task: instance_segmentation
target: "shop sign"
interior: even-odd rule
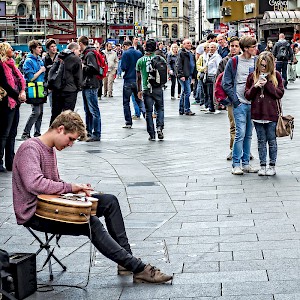
[[[282,10],[283,10],[287,9],[288,5],[288,1],[286,0],[259,0],[259,14],[263,14],[267,11]]]
[[[253,13],[255,6],[255,4],[253,3],[248,4],[244,5],[244,13],[246,13],[244,14]]]

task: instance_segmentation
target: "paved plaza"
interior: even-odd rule
[[[58,153],[58,163],[61,176],[65,181],[91,183],[95,190],[114,194],[119,198],[130,242],[134,255],[158,267],[165,273],[174,273],[173,284],[156,285],[132,283],[132,276],[117,276],[117,265],[92,249],[92,264],[89,284],[85,290],[68,286],[39,287],[39,291],[25,300],[48,299],[154,300],[158,299],[187,300],[300,300],[300,156],[299,105],[300,79],[289,85],[283,100],[284,113],[294,115],[296,122],[294,139],[278,138],[278,159],[276,177],[260,177],[255,174],[236,176],[231,175],[231,162],[225,161],[229,150],[229,124],[226,111],[216,115],[208,115],[201,112],[198,106],[192,106],[195,116],[178,116],[178,100],[170,100],[170,85],[165,92],[165,140],[153,142],[149,141],[144,118],[133,122],[133,129],[123,129],[124,122],[122,102],[122,79],[117,79],[114,86],[114,97],[99,101],[102,124],[102,141],[92,143],[76,142],[74,146]],[[10,252],[36,252],[38,245],[24,227],[16,225],[12,202],[11,173],[0,174],[0,247]],[[54,264],[54,285],[84,285],[87,280],[91,247],[87,237],[63,237],[55,251],[69,269],[62,273],[59,265]],[[30,106],[22,105],[18,135],[19,139],[30,112]],[[255,158],[250,164],[259,166],[256,135],[253,130],[252,151]],[[43,121],[43,132],[47,130],[50,117],[50,106],[46,103]],[[48,269],[38,271],[38,284],[48,283]],[[36,268],[41,269],[45,256],[38,255]],[[76,109],[84,117],[81,94]],[[22,142],[18,139],[17,146]]]

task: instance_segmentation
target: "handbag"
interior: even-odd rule
[[[279,102],[281,101],[277,100],[277,105],[279,114],[276,128],[276,135],[277,137],[281,137],[290,136],[291,140],[293,138],[294,124],[294,117],[290,115],[284,116],[283,116],[281,103]]]
[[[43,82],[28,82],[26,88],[26,103],[29,104],[37,105],[48,102],[47,101],[47,92]]]
[[[2,101],[2,100],[7,94],[6,90],[0,86],[0,101]]]

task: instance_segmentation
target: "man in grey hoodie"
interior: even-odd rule
[[[287,77],[287,69],[288,61],[291,61],[293,57],[293,52],[290,43],[285,39],[285,35],[282,33],[280,33],[278,42],[275,45],[273,50],[273,54],[276,60],[276,70],[281,73],[282,77],[284,80],[284,86],[286,90],[288,82]]]

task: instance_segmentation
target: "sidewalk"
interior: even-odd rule
[[[114,194],[118,197],[125,220],[128,235],[134,255],[158,267],[165,273],[174,273],[173,284],[157,285],[132,284],[132,276],[123,277],[117,276],[117,266],[97,252],[93,261],[90,282],[85,291],[77,288],[53,287],[53,291],[36,293],[26,299],[61,299],[142,300],[146,299],[201,300],[300,300],[300,203],[299,199],[300,185],[299,132],[297,124],[300,117],[299,102],[300,80],[289,85],[283,100],[284,114],[292,114],[296,119],[294,139],[278,138],[278,153],[277,174],[274,178],[258,177],[256,173],[237,176],[231,175],[231,163],[225,160],[229,150],[229,124],[226,111],[214,116],[202,113],[197,105],[190,108],[197,114],[191,117],[178,115],[178,100],[170,100],[170,86],[165,92],[165,137],[163,141],[149,142],[144,119],[133,121],[133,129],[123,129],[124,122],[122,102],[122,80],[117,78],[114,88],[114,96],[100,101],[102,124],[102,141],[93,143],[78,142],[71,148],[58,153],[58,162],[61,178],[66,181],[91,183],[96,190]],[[11,177],[9,173],[0,175],[0,247],[10,252],[35,252],[38,246],[24,228],[16,225],[12,204]],[[55,251],[68,268],[64,273],[56,263],[53,284],[82,284],[86,282],[89,264],[90,245],[86,237],[63,237]],[[29,105],[22,105],[18,136],[20,137],[30,111]],[[252,152],[256,159],[250,163],[259,166],[255,130],[253,131]],[[50,109],[46,103],[42,129],[46,131],[50,116]],[[48,270],[38,272],[38,283],[45,283],[48,279]],[[84,116],[81,96],[77,108],[79,113]],[[37,259],[38,270],[42,267],[43,257],[39,255]]]

